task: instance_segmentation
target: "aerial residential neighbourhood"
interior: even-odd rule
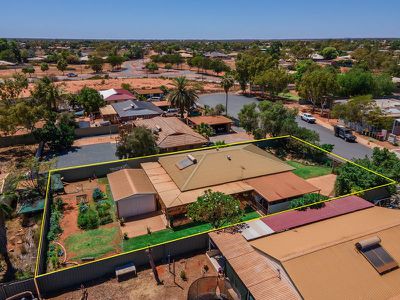
[[[400,293],[400,30],[398,23],[400,3],[393,0],[360,2],[352,0],[327,3],[313,1],[205,1],[98,2],[83,1],[51,2],[46,0],[37,2],[18,1],[3,3],[0,21],[0,300],[55,299],[59,300],[120,299],[178,300],[399,299]]]

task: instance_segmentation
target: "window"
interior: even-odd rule
[[[378,236],[363,240],[355,244],[357,248],[361,253],[369,262],[376,270],[379,274],[383,274],[388,272],[394,269],[398,268],[398,264],[392,257],[380,244],[381,240]]]

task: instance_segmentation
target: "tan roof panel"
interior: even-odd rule
[[[289,171],[295,169],[272,155],[252,144],[248,144],[217,149],[204,150],[190,153],[197,159],[197,163],[181,170],[175,164],[187,157],[187,154],[182,154],[160,157],[159,162],[176,184],[181,191],[185,191],[217,185],[235,181],[239,181],[255,177]]]
[[[110,105],[106,105],[106,106],[100,108],[100,111],[101,115],[105,116],[106,115],[116,115],[117,113],[114,108]]]
[[[297,197],[302,195],[319,191],[319,189],[298,176],[291,172],[284,172],[276,174],[258,177],[246,180],[244,181],[248,184],[253,187],[256,192],[262,196],[269,202],[271,203],[290,198]]]
[[[158,135],[157,144],[161,149],[173,148],[190,145],[201,145],[207,143],[208,140],[204,137],[196,132],[191,128],[177,118],[175,117],[162,117],[158,116],[150,119],[136,120],[133,122],[135,126],[144,126],[154,131],[158,131]],[[157,130],[161,127],[161,131]]]
[[[145,172],[141,169],[124,169],[108,174],[107,176],[112,194],[115,202],[120,200],[136,194],[156,194],[156,191],[153,186]]]

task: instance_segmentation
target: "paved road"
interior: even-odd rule
[[[318,124],[309,124],[297,118],[297,121],[300,126],[313,130],[319,133],[320,137],[320,142],[335,145],[333,152],[348,159],[365,157],[365,155],[369,156],[373,153],[371,149],[363,145],[356,143],[348,143],[341,139],[334,136],[333,131],[330,130]],[[236,118],[237,118],[239,112],[243,105],[248,104],[253,102],[258,103],[258,100],[254,99],[254,98],[237,95],[229,95],[228,114]],[[211,94],[200,96],[199,100],[200,104],[213,107],[217,104],[221,104],[225,105],[225,94],[221,93],[217,94]]]

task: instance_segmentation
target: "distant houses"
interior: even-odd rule
[[[127,101],[117,102],[107,105],[99,110],[104,120],[110,121],[112,123],[118,123],[130,121],[140,118],[146,119],[162,115],[163,111],[152,103],[150,102],[134,100],[125,100]]]

